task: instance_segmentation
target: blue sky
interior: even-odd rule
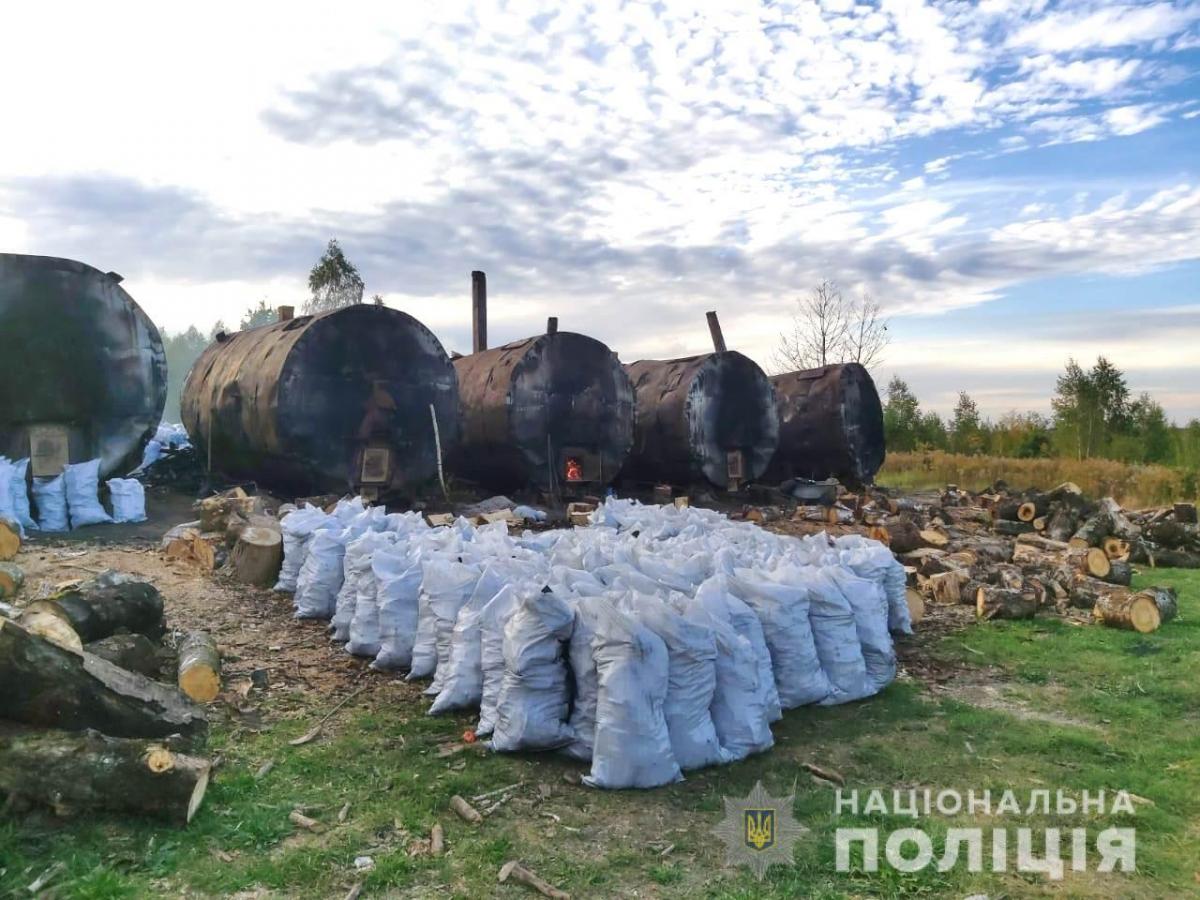
[[[494,343],[540,331],[547,315],[605,340],[627,360],[705,351],[705,309],[719,309],[729,343],[766,364],[800,297],[827,278],[852,297],[868,292],[890,315],[892,341],[876,379],[901,374],[927,405],[946,411],[963,388],[993,417],[1011,408],[1046,410],[1055,376],[1068,358],[1107,355],[1181,421],[1200,409],[1200,2],[1110,3],[1032,0],[965,2],[677,2],[376,4],[214,3],[184,14],[167,4],[25,4],[6,13],[6,52],[0,59],[8,126],[0,148],[0,249],[74,257],[126,276],[126,285],[157,322],[172,330],[233,320],[262,297],[273,305],[303,302],[306,273],[330,236],[337,236],[373,292],[424,320],[451,350],[469,346],[469,271],[488,271]]]

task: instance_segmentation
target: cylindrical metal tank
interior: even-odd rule
[[[405,313],[375,304],[360,304],[321,314],[297,317],[222,336],[202,353],[189,374],[180,400],[184,423],[204,458],[210,445],[214,469],[232,476],[250,479],[279,490],[305,493],[365,490],[380,496],[410,489],[436,478],[438,465],[431,405],[435,411],[443,455],[453,449],[459,432],[457,378],[441,343],[423,324]]]
[[[582,334],[557,331],[455,359],[462,409],[462,442],[454,460],[454,472],[498,490],[532,485],[544,490],[576,484],[604,485],[614,478],[623,465],[633,441],[634,397],[631,383],[615,354],[604,343]]]
[[[17,459],[32,455],[35,474],[51,474],[64,463],[101,458],[101,474],[123,473],[137,466],[145,444],[158,426],[166,400],[167,374],[163,345],[157,328],[128,293],[120,287],[121,277],[69,259],[0,253],[0,453]]]
[[[858,363],[847,363],[771,376],[777,397],[780,425],[779,448],[767,476],[781,480],[794,477],[822,480],[831,477],[853,485],[870,484],[885,460],[885,446],[882,406],[874,383],[867,369]]]
[[[625,473],[636,480],[686,481],[703,479],[720,488],[755,480],[763,473],[776,449],[779,431],[775,400],[771,384],[758,364],[734,350],[666,361],[644,360],[625,366],[636,391],[637,415],[634,446]]]

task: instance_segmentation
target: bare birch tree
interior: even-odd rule
[[[882,353],[888,341],[887,322],[882,316],[880,305],[865,294],[860,301],[846,300],[834,282],[826,280],[817,285],[808,296],[799,300],[790,332],[782,333],[772,362],[779,371],[815,368],[841,362],[858,362],[869,368],[882,360]]]

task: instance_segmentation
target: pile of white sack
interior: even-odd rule
[[[191,446],[189,437],[186,430],[182,424],[160,423],[154,436],[147,443],[143,451],[143,455],[140,465],[131,474],[141,473],[160,459],[165,449],[181,449]]]
[[[107,481],[113,511],[111,516],[99,499],[99,459],[68,465],[58,476],[27,478],[30,460],[26,458],[15,462],[0,456],[0,515],[17,523],[23,536],[27,530],[59,532],[102,523],[128,523],[146,521],[144,486],[135,479],[111,479]]]
[[[341,501],[331,515],[308,505],[283,517],[285,556],[277,590],[293,592],[297,617],[330,619],[334,637],[352,654],[373,658],[375,668],[406,670],[410,680],[430,678],[431,713],[479,708],[477,731],[498,751],[558,749],[592,765],[586,784],[608,788],[648,788],[681,780],[681,771],[738,760],[773,746],[770,724],[793,706],[841,704],[874,695],[894,679],[897,664],[890,632],[911,633],[903,568],[883,544],[856,536],[784,537],[709,510],[609,499],[591,516],[592,526],[512,535],[503,521],[477,527],[460,518],[452,526],[430,527],[418,513],[388,514],[357,499]]]

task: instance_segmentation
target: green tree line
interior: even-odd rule
[[[1147,392],[1132,398],[1124,373],[1102,355],[1088,371],[1071,358],[1063,374],[1058,377],[1049,416],[1034,412],[1009,412],[994,421],[981,416],[973,399],[963,390],[950,417],[922,409],[917,398],[904,380],[894,376],[885,390],[884,421],[888,449],[900,451],[935,449],[961,453],[1023,458],[1064,456],[1078,459],[1103,458],[1132,463],[1154,463],[1200,470],[1200,419],[1193,419],[1182,426],[1169,421],[1162,406]]]

